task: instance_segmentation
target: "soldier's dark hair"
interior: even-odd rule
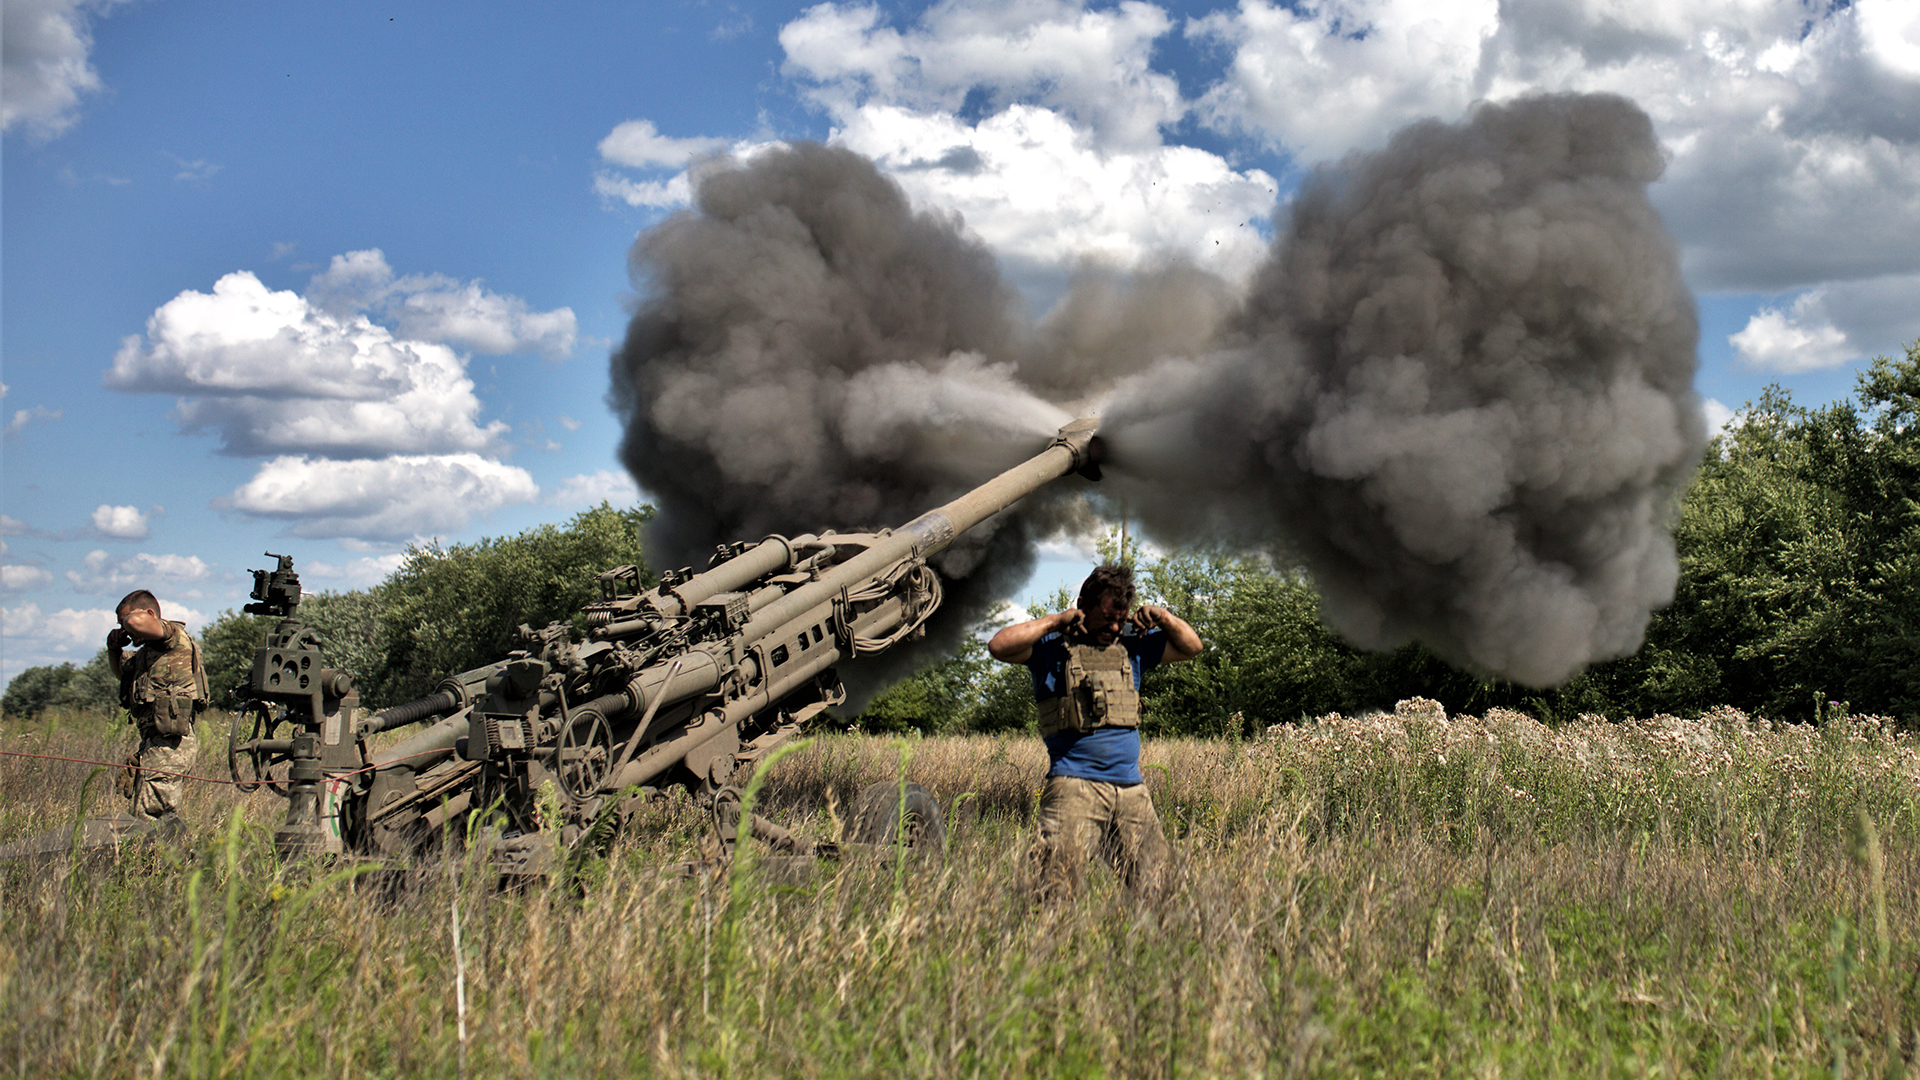
[[[1105,563],[1095,568],[1084,581],[1080,591],[1078,606],[1083,610],[1097,604],[1104,598],[1111,595],[1119,599],[1123,607],[1131,610],[1136,595],[1132,567],[1117,563]]]
[[[138,609],[152,610],[157,616],[161,612],[160,605],[154,594],[147,590],[141,589],[128,593],[114,609],[116,616],[128,611]]]

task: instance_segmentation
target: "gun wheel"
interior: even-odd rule
[[[228,746],[228,765],[236,789],[243,792],[257,791],[265,784],[277,794],[285,795],[285,780],[270,775],[268,769],[280,759],[258,747],[260,742],[271,737],[276,723],[273,706],[256,701],[253,707],[234,712]]]
[[[556,756],[555,769],[561,786],[575,801],[583,801],[593,796],[607,779],[615,756],[612,730],[606,718],[596,710],[586,709],[574,713],[571,724],[563,733],[555,752]]]
[[[944,854],[946,831],[942,809],[930,791],[916,783],[880,782],[869,786],[862,791],[848,829],[848,838],[852,843],[891,846],[899,839],[910,849],[940,857]]]

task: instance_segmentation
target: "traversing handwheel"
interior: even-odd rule
[[[555,769],[561,786],[574,800],[583,801],[592,797],[606,780],[615,756],[612,730],[605,716],[593,709],[582,709],[572,713],[572,723],[563,731],[555,752]]]
[[[234,712],[228,746],[228,759],[230,774],[238,790],[249,793],[259,790],[264,784],[273,786],[278,792],[281,786],[267,773],[275,758],[260,748],[260,743],[271,737],[275,721],[273,706],[263,702],[253,702],[250,707]]]

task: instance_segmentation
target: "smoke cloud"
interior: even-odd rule
[[[1539,687],[1563,681],[1590,663],[1637,650],[1650,611],[1671,599],[1678,569],[1665,523],[1705,440],[1693,379],[1698,320],[1672,245],[1644,193],[1664,164],[1645,113],[1611,96],[1554,96],[1480,108],[1461,126],[1422,122],[1398,133],[1386,149],[1319,172],[1301,189],[1274,257],[1260,272],[1226,349],[1166,364],[1119,390],[1106,415],[1123,482],[1163,536],[1263,544],[1284,536],[1315,574],[1327,622],[1359,647],[1387,648],[1418,640],[1459,665]]]
[[[765,535],[894,527],[1034,454],[1072,414],[1024,388],[1015,364],[1033,335],[991,255],[957,220],[912,209],[900,189],[851,152],[801,144],[767,152],[747,163],[715,162],[697,176],[697,209],[674,215],[636,242],[632,270],[646,297],[613,361],[612,404],[626,422],[621,458],[661,511],[648,538],[650,555],[664,566],[701,566],[715,544]],[[1031,572],[1033,544],[1063,512],[1056,495],[976,528],[935,562],[950,583],[934,641],[945,647]],[[872,688],[877,665],[850,665],[847,674]]]
[[[1129,275],[1090,271],[1044,321],[1030,326],[987,252],[952,218],[914,209],[869,163],[847,152],[805,144],[703,168],[696,205],[640,238],[631,258],[644,299],[614,360],[612,402],[627,422],[622,458],[662,509],[650,542],[664,565],[693,563],[716,543],[764,534],[896,525],[1030,455],[1069,417],[1098,411],[1112,454],[1101,495],[1121,498],[1163,543],[1219,543],[1305,563],[1321,588],[1325,620],[1357,646],[1385,649],[1416,640],[1469,669],[1543,687],[1639,646],[1650,610],[1670,600],[1678,569],[1665,524],[1705,438],[1692,382],[1698,323],[1672,244],[1644,193],[1664,165],[1647,116],[1619,97],[1569,94],[1480,107],[1462,124],[1423,123],[1402,130],[1384,150],[1316,171],[1283,215],[1270,257],[1247,291],[1177,262]],[[949,554],[939,567],[958,582],[948,638],[1031,571],[1031,545],[1086,510],[1061,484]]]

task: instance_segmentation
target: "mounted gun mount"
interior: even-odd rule
[[[669,572],[643,592],[637,568],[623,565],[598,575],[602,598],[586,606],[584,641],[567,622],[519,629],[525,647],[495,663],[446,678],[431,695],[355,720],[351,679],[319,664],[319,640],[289,617],[256,655],[249,706],[237,714],[228,754],[237,783],[258,785],[277,762],[291,762],[289,823],[278,834],[284,854],[347,850],[371,856],[402,857],[422,852],[476,811],[504,818],[492,848],[507,872],[538,872],[544,853],[578,844],[599,823],[623,816],[629,799],[682,788],[713,811],[720,850],[730,852],[739,824],[740,794],[730,780],[795,736],[811,718],[846,699],[836,665],[918,636],[942,600],[942,581],[926,561],[982,521],[1071,471],[1099,479],[1097,420],[1083,419],[1063,427],[1043,453],[896,530],[780,537],[720,547],[703,572]],[[940,832],[938,804],[914,784],[864,796],[856,817],[856,841],[892,842],[892,829],[907,821],[928,839]],[[752,815],[748,831],[781,853],[824,854],[762,816]],[[411,725],[426,725],[414,736],[375,752],[371,736]],[[283,573],[299,593],[287,558],[278,572],[256,571],[256,599]],[[280,722],[292,724],[292,738],[273,738]]]
[[[276,845],[283,854],[343,851],[336,804],[343,786],[330,778],[359,767],[362,755],[352,722],[359,702],[349,673],[323,666],[323,639],[295,616],[302,590],[290,556],[265,553],[278,561],[275,571],[253,570],[255,582],[245,613],[283,617],[254,656],[248,681],[235,689],[237,703],[229,745],[229,769],[239,790],[256,791],[264,782],[290,801],[287,821],[276,833]],[[268,768],[274,762],[290,766],[284,782],[268,780]],[[271,737],[282,722],[292,729],[287,738]]]

